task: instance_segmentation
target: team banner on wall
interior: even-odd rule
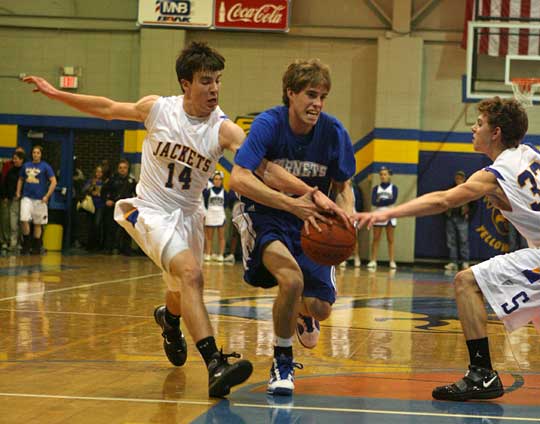
[[[214,27],[217,29],[231,29],[265,31],[288,31],[289,27],[289,0],[215,0],[214,15]]]
[[[138,24],[144,26],[190,27],[208,28],[212,25],[214,0],[139,0],[138,17]]]

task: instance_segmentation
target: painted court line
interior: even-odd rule
[[[2,298],[0,298],[0,302],[8,300],[23,299],[28,297],[39,296],[46,294],[54,293],[72,290],[91,287],[108,284],[124,282],[143,279],[157,276],[161,276],[161,273],[156,273],[154,274],[148,274],[140,276],[121,279],[109,280],[100,282],[92,283],[64,288],[52,290],[47,290],[39,292],[20,295]]]
[[[362,413],[371,414],[397,415],[408,416],[421,416],[436,417],[459,418],[489,419],[528,422],[538,422],[540,418],[512,417],[482,415],[460,414],[431,413],[427,412],[400,411],[388,410],[353,409],[345,408],[334,408],[314,407],[267,405],[255,404],[237,403],[233,403],[233,406],[240,407],[271,409],[296,410],[305,411],[336,412]]]
[[[74,396],[62,395],[27,394],[27,393],[0,393],[0,396],[13,397],[42,398],[59,399],[76,400],[99,401],[114,401],[127,402],[150,403],[186,404],[197,405],[212,405],[216,402],[209,401],[183,400],[150,399],[134,398],[101,397]]]

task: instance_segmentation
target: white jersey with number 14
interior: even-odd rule
[[[182,209],[184,216],[188,216],[195,212],[201,205],[203,191],[206,187],[209,178],[214,172],[216,165],[223,153],[219,143],[219,130],[221,125],[227,118],[218,106],[208,117],[203,119],[190,117],[183,109],[183,95],[172,97],[160,97],[153,106],[145,122],[147,133],[142,149],[141,175],[137,188],[137,195],[141,199],[170,213],[179,208]]]

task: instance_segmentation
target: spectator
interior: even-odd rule
[[[12,163],[3,179],[2,190],[2,200],[5,205],[7,205],[9,224],[9,250],[15,252],[20,248],[20,199],[16,197],[17,187],[20,171],[25,159],[24,149],[17,149],[13,155]]]
[[[2,188],[1,191],[2,195],[2,199],[0,203],[0,247],[5,251],[10,245],[10,237],[11,233],[10,226],[10,210],[9,208],[10,202],[5,195],[6,191],[6,186],[5,188],[7,174],[11,168],[12,170],[14,163],[12,158],[3,162],[0,180]],[[23,148],[19,146],[14,150],[25,155],[25,152]],[[19,227],[18,221],[16,226]]]
[[[118,251],[123,254],[128,256],[132,254],[131,245],[131,239],[124,229],[117,224],[114,220],[114,211],[115,203],[121,199],[133,197],[136,195],[135,191],[136,183],[135,179],[129,175],[129,162],[125,159],[121,159],[118,164],[117,171],[108,181],[103,184],[101,195],[105,203],[104,216],[104,244],[105,250],[109,253]]]
[[[398,188],[391,183],[391,179],[392,171],[384,166],[379,169],[379,175],[381,183],[373,188],[372,195],[372,205],[375,206],[375,210],[384,210],[395,204],[398,196]],[[375,270],[377,267],[377,257],[379,244],[383,228],[386,228],[386,235],[388,246],[389,266],[392,270],[397,268],[394,256],[394,230],[398,221],[394,218],[387,221],[374,224],[373,228],[374,234],[371,249],[371,256],[370,261],[367,265],[368,269]]]
[[[83,210],[78,210],[77,204],[83,200],[85,196],[83,189],[85,182],[85,175],[79,167],[79,162],[76,156],[73,159],[72,194],[72,209],[71,207],[72,225],[71,240],[72,244],[75,248],[79,248],[82,246],[83,234],[83,230],[87,228],[88,212]]]
[[[450,262],[445,265],[445,269],[451,271],[457,271],[461,262],[462,269],[467,269],[469,265],[470,254],[468,237],[469,227],[469,220],[473,213],[474,203],[470,202],[459,207],[449,209],[445,212],[446,220],[446,232],[447,246],[449,250],[449,254]],[[465,172],[460,170],[455,173],[453,187],[463,184],[466,180],[466,176]]]
[[[20,217],[23,236],[23,247],[21,253],[26,254],[31,253],[40,254],[42,245],[42,226],[47,224],[48,220],[48,211],[47,204],[57,184],[56,178],[50,165],[46,162],[42,160],[42,154],[43,148],[37,145],[32,148],[32,161],[24,164],[21,168],[16,190],[16,198],[20,198],[22,192],[22,198],[20,208]],[[33,223],[33,240],[30,234],[30,219]]]
[[[97,166],[94,171],[93,177],[87,181],[83,188],[83,193],[92,197],[95,210],[90,222],[88,236],[87,249],[91,251],[96,250],[103,250],[104,240],[104,229],[103,222],[105,207],[105,203],[101,195],[103,184],[103,170],[102,166]]]
[[[205,248],[204,261],[214,260],[218,262],[224,262],[225,239],[224,234],[225,222],[226,218],[225,209],[227,202],[228,194],[223,187],[223,177],[220,171],[216,171],[213,176],[212,181],[212,187],[208,188],[203,191],[204,201],[206,210],[205,225]],[[213,236],[217,232],[219,244],[219,254],[212,254]]]

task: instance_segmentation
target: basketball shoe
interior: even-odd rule
[[[455,383],[449,385],[437,387],[433,390],[432,395],[435,399],[440,400],[463,401],[474,399],[492,399],[500,397],[504,394],[504,389],[500,378],[497,371],[471,365],[470,366],[464,377]]]
[[[231,387],[242,383],[251,375],[253,368],[252,364],[246,360],[240,360],[229,365],[228,358],[232,357],[240,359],[241,355],[235,352],[229,354],[225,354],[221,351],[215,352],[208,366],[209,382],[209,396],[214,397],[223,397],[229,394]]]
[[[187,345],[185,339],[179,326],[176,327],[168,323],[166,319],[166,305],[161,305],[156,308],[154,312],[154,316],[156,323],[162,328],[163,344],[163,348],[169,361],[176,366],[181,366],[186,362],[187,356]]]
[[[305,347],[309,349],[313,349],[317,344],[320,333],[320,323],[311,316],[305,316],[300,313],[297,319],[296,332],[299,342]]]
[[[274,357],[270,373],[270,377],[267,389],[267,393],[273,395],[292,396],[294,389],[294,368],[303,369],[303,364],[293,362],[293,358],[282,353],[278,357]]]

